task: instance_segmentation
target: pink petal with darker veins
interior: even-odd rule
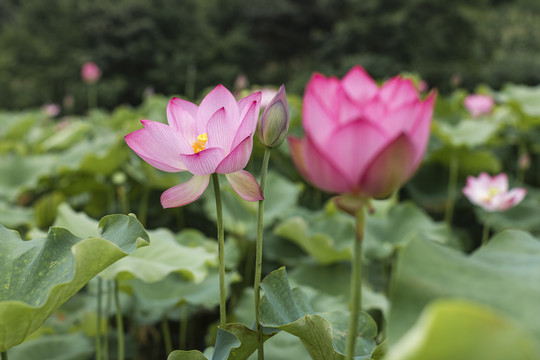
[[[250,136],[248,136],[221,161],[215,170],[216,173],[227,174],[233,173],[245,168],[249,160],[252,151],[253,143],[253,138]]]
[[[183,152],[187,151],[191,146],[184,141],[172,128],[164,124],[147,120],[141,120],[144,128],[131,133],[125,136],[125,140],[129,147],[148,163],[153,166],[161,170],[171,172],[183,171],[187,169],[179,155]]]
[[[367,167],[359,187],[364,194],[377,198],[388,196],[397,189],[413,174],[416,169],[412,167],[415,154],[414,146],[406,134],[402,134],[396,138],[376,155]]]
[[[210,175],[204,176],[194,176],[186,182],[175,186],[165,191],[161,197],[161,203],[164,208],[180,207],[188,204],[198,199],[206,189],[209,183]]]
[[[379,96],[383,102],[387,104],[391,109],[394,109],[402,106],[405,104],[412,102],[416,102],[419,101],[417,91],[412,80],[403,78],[399,76],[396,76],[385,83],[380,89]]]
[[[232,144],[232,148],[236,148],[246,137],[252,137],[256,129],[257,122],[260,109],[260,104],[257,102],[252,102],[247,109],[244,117],[242,118],[240,126],[237,129]]]
[[[197,133],[196,118],[198,107],[194,104],[185,100],[174,97],[169,102],[167,106],[167,117],[169,125],[176,131],[180,133],[188,142],[195,138],[198,134]]]
[[[327,158],[336,168],[339,168],[341,173],[345,175],[351,184],[358,184],[368,164],[372,161],[373,157],[385,147],[391,139],[387,136],[383,130],[376,125],[368,121],[361,120],[352,122],[340,127],[330,135],[324,147]]]
[[[208,175],[214,173],[218,164],[222,161],[225,155],[224,151],[220,148],[206,148],[206,149],[197,153],[193,153],[188,155],[182,154],[180,156],[188,171],[195,175]]]
[[[226,173],[226,177],[229,183],[232,187],[235,192],[246,201],[259,201],[264,199],[262,192],[259,185],[255,179],[251,174],[243,170],[241,170],[233,173],[227,174]]]
[[[342,86],[350,98],[360,105],[364,104],[373,98],[379,89],[376,83],[361,66],[355,66],[346,74],[342,80]]]
[[[206,132],[207,124],[210,119],[219,109],[224,108],[228,122],[233,129],[239,126],[239,112],[238,105],[233,95],[222,85],[218,85],[204,98],[198,108],[197,119],[197,130],[199,134]]]

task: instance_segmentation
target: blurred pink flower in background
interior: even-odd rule
[[[250,157],[253,144],[253,137],[256,127],[260,109],[261,92],[253,93],[237,102],[229,91],[223,85],[219,85],[204,98],[199,106],[178,98],[171,99],[167,107],[167,116],[168,124],[141,119],[144,128],[131,133],[125,136],[126,142],[141,158],[154,167],[163,171],[174,172],[188,171],[194,175],[190,180],[167,190],[161,195],[161,202],[164,208],[177,207],[191,203],[200,197],[209,184],[210,175],[214,173],[225,174],[228,181],[237,194],[249,201],[257,201],[262,199],[262,193],[256,180],[251,174],[243,170]]]
[[[506,210],[516,205],[522,201],[526,194],[526,189],[522,188],[515,188],[509,191],[508,188],[508,179],[506,174],[504,173],[491,177],[483,171],[478,177],[468,176],[466,185],[463,189],[463,194],[473,203],[480,206],[485,210],[490,212]]]
[[[101,75],[101,71],[99,67],[93,62],[87,62],[82,66],[81,71],[81,76],[83,80],[84,81],[89,84],[91,84],[95,83],[100,79]]]
[[[464,100],[464,105],[470,113],[472,117],[476,118],[482,115],[490,114],[494,106],[494,102],[493,98],[487,95],[477,94],[467,96]]]
[[[51,103],[47,103],[49,104],[44,104],[42,107],[42,109],[48,117],[53,117],[57,116],[60,112],[61,109],[59,105],[57,104]]]
[[[347,73],[342,80],[317,74],[313,75],[306,87],[303,103],[303,125],[306,138],[300,139],[289,137],[292,158],[300,173],[310,182],[317,187],[328,192],[378,198],[390,195],[413,175],[423,158],[428,142],[435,97],[435,93],[431,93],[425,100],[420,100],[416,89],[412,81],[398,76],[391,79],[379,87],[361,66],[356,66]]]

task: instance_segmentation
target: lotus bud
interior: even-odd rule
[[[282,85],[277,93],[265,109],[262,116],[259,120],[258,125],[258,135],[261,142],[267,147],[272,148],[279,146],[284,140],[287,134],[289,126],[289,112],[285,89],[283,85]]]
[[[100,79],[101,75],[101,71],[99,67],[93,62],[87,62],[82,66],[81,71],[81,76],[83,80],[84,81],[89,84],[93,84],[95,83]]]

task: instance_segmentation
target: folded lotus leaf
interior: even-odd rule
[[[149,244],[149,237],[135,217],[123,215],[108,215],[99,222],[98,236],[83,239],[60,227],[52,227],[45,238],[23,241],[18,233],[0,225],[0,353],[20,343],[30,334],[40,327],[50,314],[78,291],[91,279],[104,269],[119,259],[131,253],[138,247]]]

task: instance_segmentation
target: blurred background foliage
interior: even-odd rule
[[[87,61],[94,61],[102,68],[103,76],[98,85],[99,106],[111,108],[121,103],[136,105],[140,103],[145,90],[196,98],[207,86],[221,83],[231,88],[237,76],[244,73],[252,84],[287,84],[288,91],[299,93],[313,71],[342,76],[353,64],[362,64],[376,79],[403,71],[418,73],[431,86],[445,92],[459,86],[469,88],[483,82],[496,89],[509,81],[531,85],[540,82],[540,2],[533,0],[463,0],[447,1],[425,0],[250,0],[181,0],[93,0],[82,1],[60,0],[2,0],[0,7],[0,108],[17,109],[53,102],[61,104],[68,94],[76,101],[66,112],[83,112],[86,108],[86,85],[80,81],[80,66]]]

